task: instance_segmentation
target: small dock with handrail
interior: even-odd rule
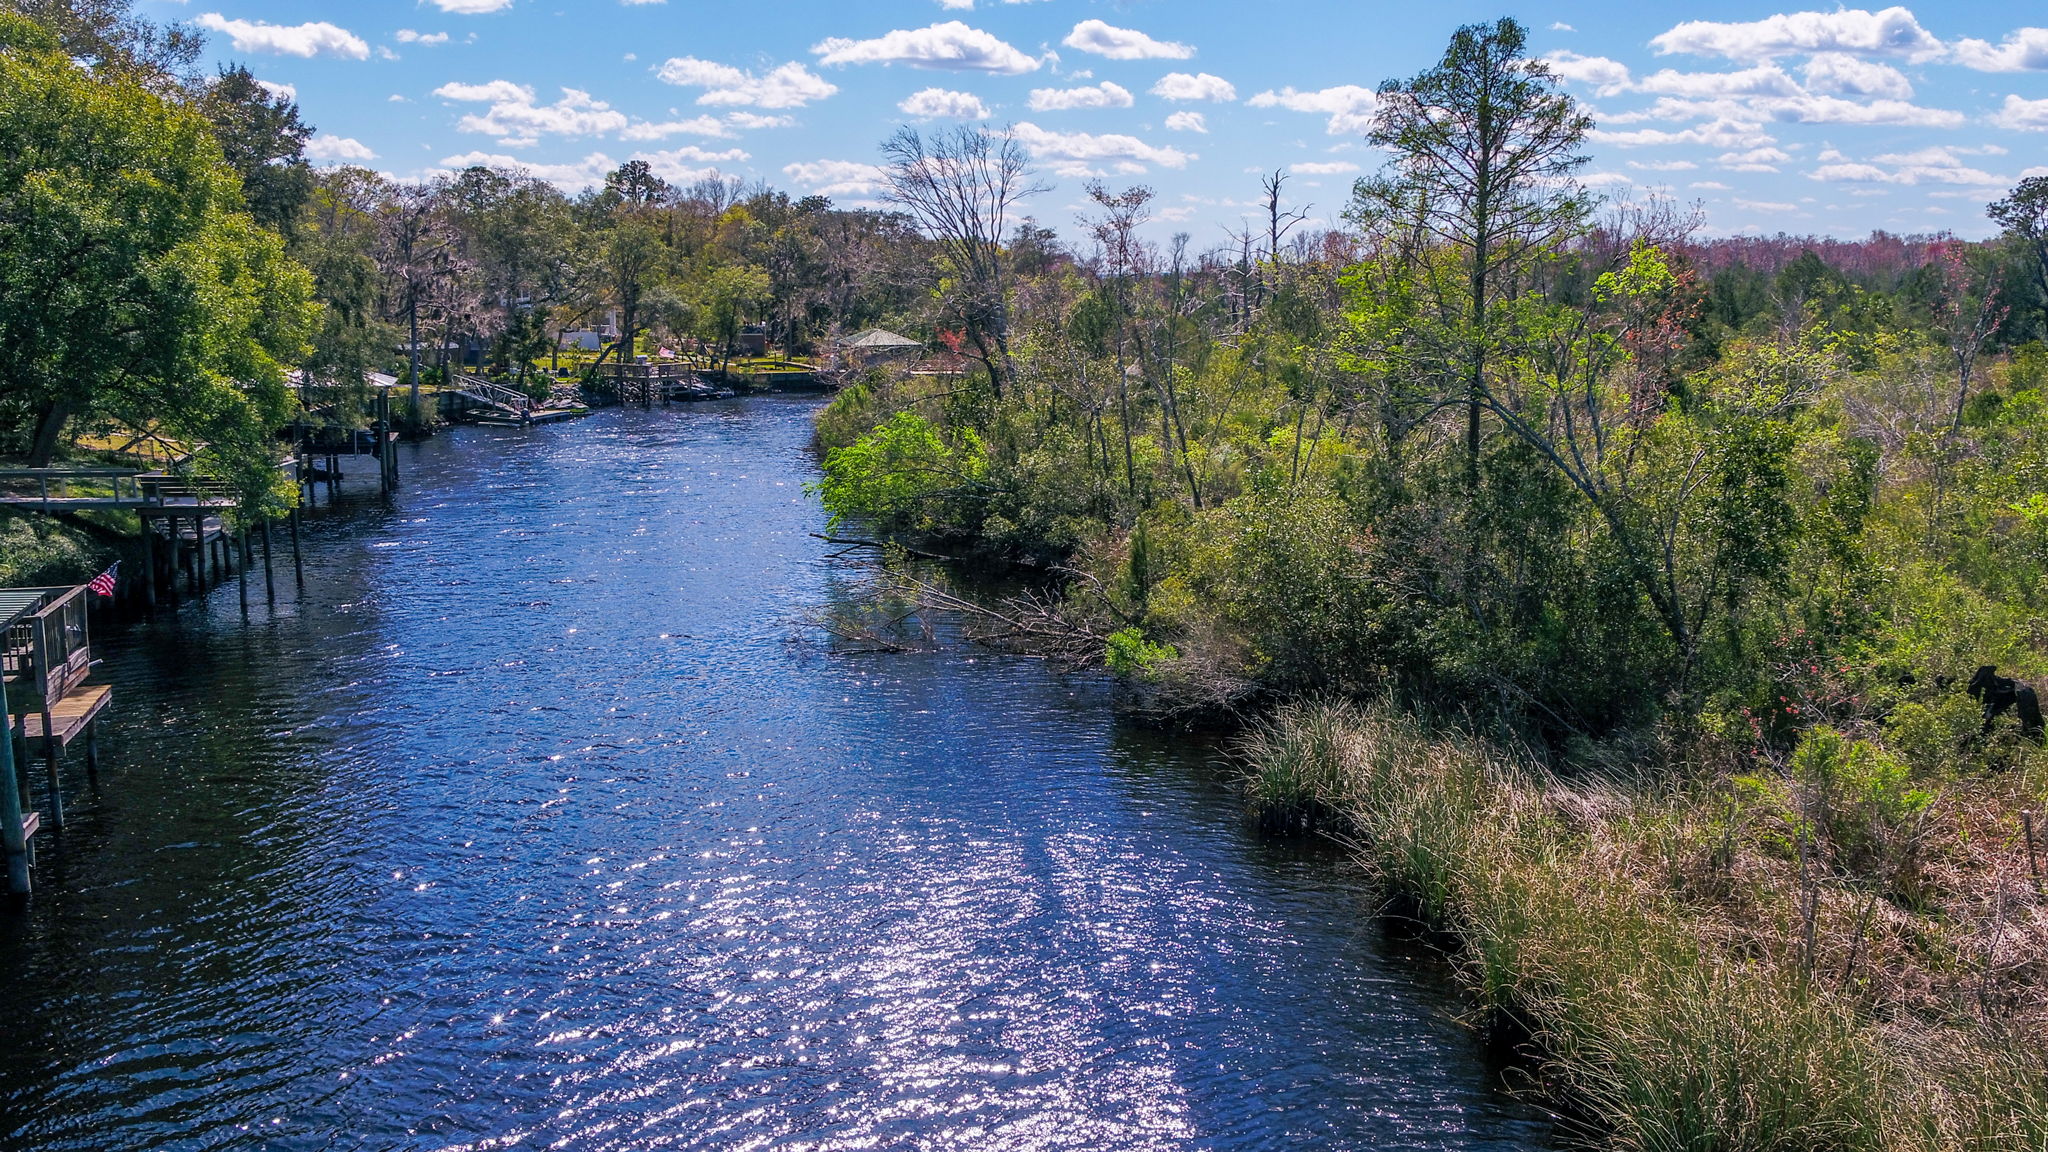
[[[470,418],[478,423],[502,426],[524,426],[564,421],[588,415],[588,408],[536,405],[528,395],[481,378],[459,373],[450,373],[450,383],[443,393],[467,401]]]

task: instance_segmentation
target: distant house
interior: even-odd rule
[[[915,358],[926,347],[922,342],[880,328],[872,328],[835,341],[833,347],[841,367],[859,370],[887,362],[900,362]]]

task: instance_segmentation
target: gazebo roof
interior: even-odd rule
[[[922,347],[924,343],[880,328],[872,328],[842,339],[838,342],[844,347],[866,349],[881,349]]]

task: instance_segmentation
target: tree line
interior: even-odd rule
[[[1142,679],[1176,706],[1226,705],[1265,693],[1331,690],[1455,702],[1554,741],[1672,718],[1744,736],[1744,707],[1776,736],[1806,723],[1762,704],[1819,690],[1783,650],[1858,656],[1864,708],[1894,699],[1914,676],[1969,675],[1979,661],[2048,672],[2026,621],[2041,608],[2048,558],[2039,390],[2048,361],[2048,179],[2029,178],[1989,208],[2005,234],[1985,243],[1879,234],[1863,242],[1698,238],[1698,214],[1674,203],[1602,204],[1576,180],[1591,122],[1506,21],[1460,30],[1436,67],[1381,87],[1373,140],[1396,159],[1355,186],[1341,230],[1297,231],[1280,173],[1265,181],[1268,217],[1227,244],[1196,253],[1186,235],[1150,243],[1154,191],[1094,184],[1071,250],[1024,223],[1002,244],[989,231],[1031,177],[1008,141],[979,129],[897,138],[887,151],[892,192],[938,245],[979,370],[962,385],[880,375],[843,395],[820,423],[830,454],[822,490],[833,512],[966,551],[1056,569],[1080,582],[1065,608],[1110,658],[1146,653]],[[1968,598],[1984,608],[1935,652],[1891,629],[1919,596]]]
[[[931,331],[949,323],[930,291],[933,244],[900,212],[849,209],[716,175],[673,184],[643,161],[626,162],[595,187],[574,196],[523,171],[475,168],[408,183],[359,167],[314,167],[305,152],[313,133],[290,94],[266,87],[240,65],[205,73],[198,32],[137,17],[129,0],[10,0],[0,15],[0,122],[11,147],[0,168],[0,453],[47,465],[81,434],[113,427],[154,431],[198,449],[194,466],[236,482],[252,500],[285,497],[272,474],[273,435],[302,401],[341,402],[368,371],[429,378],[455,354],[534,390],[566,331],[618,327],[623,335],[603,352],[611,358],[691,339],[730,350],[743,326],[761,324],[772,342],[800,354],[832,334],[886,322]]]

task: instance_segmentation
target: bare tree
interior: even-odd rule
[[[937,243],[958,284],[960,310],[966,335],[987,371],[994,395],[999,398],[1015,371],[1010,357],[1006,272],[1002,243],[1009,230],[1009,215],[1020,201],[1047,189],[1032,181],[1023,149],[1013,137],[970,125],[925,136],[906,126],[884,143],[885,199],[905,209]]]
[[[1282,242],[1291,231],[1307,219],[1306,210],[1284,210],[1281,206],[1282,191],[1286,177],[1284,170],[1277,169],[1269,176],[1263,177],[1261,184],[1267,212],[1268,230],[1267,260],[1261,274],[1261,285],[1263,296],[1269,300],[1275,288]]]

